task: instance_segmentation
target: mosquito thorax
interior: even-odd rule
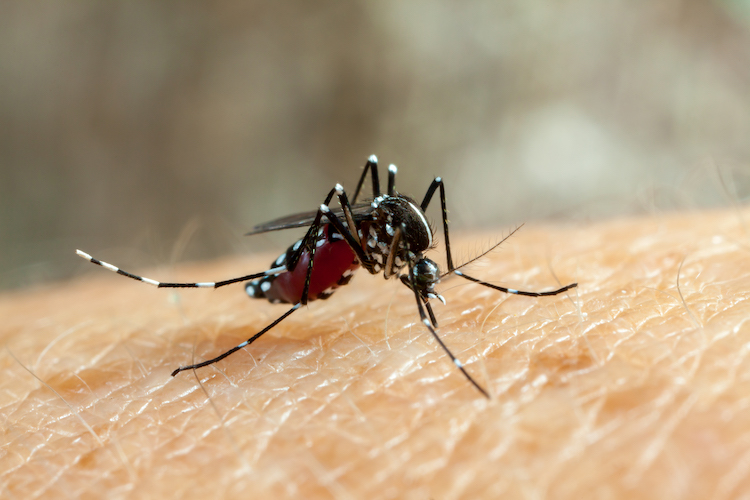
[[[432,231],[422,210],[416,201],[406,196],[397,194],[392,196],[379,196],[372,201],[372,207],[375,209],[372,214],[372,221],[368,225],[364,243],[368,246],[371,255],[375,262],[373,272],[381,271],[388,258],[397,229],[401,228],[401,236],[397,246],[397,253],[393,257],[393,269],[401,269],[410,261],[414,261],[417,255],[431,247],[433,240]]]

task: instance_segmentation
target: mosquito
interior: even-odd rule
[[[530,292],[494,285],[466,274],[460,269],[495,249],[516,230],[477,257],[456,267],[451,254],[444,182],[439,176],[433,180],[421,202],[397,192],[395,186],[397,167],[391,163],[388,169],[387,192],[383,194],[380,186],[377,157],[373,155],[368,158],[351,200],[341,185],[337,183],[316,211],[297,214],[277,219],[257,226],[246,235],[252,235],[292,228],[308,227],[305,235],[293,244],[272,263],[266,271],[215,282],[173,283],[158,281],[133,274],[77,249],[77,254],[86,260],[124,276],[161,288],[216,288],[246,281],[246,292],[252,298],[266,299],[272,303],[292,304],[291,308],[252,337],[214,358],[196,364],[178,367],[170,375],[175,376],[180,372],[211,365],[252,343],[310,301],[328,299],[336,289],[349,283],[356,270],[361,267],[371,274],[383,273],[385,279],[398,278],[414,295],[420,320],[455,365],[472,385],[486,397],[491,396],[469,373],[462,362],[453,354],[437,333],[438,324],[429,299],[445,300],[434,288],[446,276],[453,274],[480,285],[505,293],[535,297],[558,295],[576,287],[578,283],[572,283],[555,290],[544,292]],[[442,274],[436,262],[424,256],[424,252],[435,247],[434,232],[424,213],[439,189],[447,264],[447,271]],[[369,173],[371,179],[372,200],[356,203]],[[338,201],[338,207],[330,207],[334,196]]]

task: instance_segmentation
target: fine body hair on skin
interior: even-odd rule
[[[401,283],[362,273],[328,300],[313,302],[250,346],[211,366],[170,376],[174,368],[209,358],[238,343],[276,318],[285,307],[247,299],[241,285],[212,290],[161,290],[85,267],[86,276],[74,282],[0,296],[3,436],[0,458],[0,495],[9,498],[109,497],[114,498],[583,498],[734,498],[750,490],[750,457],[747,440],[750,418],[750,327],[750,237],[743,231],[742,210],[677,214],[616,220],[575,227],[528,225],[492,253],[472,265],[473,274],[498,285],[542,291],[576,280],[580,287],[555,297],[514,297],[453,277],[438,286],[448,305],[435,304],[440,336],[491,395],[488,401],[468,383],[420,323],[412,295]],[[172,278],[210,280],[264,269],[268,255],[180,267]],[[456,255],[464,256],[496,233],[455,236]],[[154,269],[147,276],[162,277],[165,270]]]

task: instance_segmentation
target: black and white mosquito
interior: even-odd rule
[[[576,282],[548,292],[529,292],[498,286],[464,274],[460,269],[490,252],[502,243],[507,237],[474,259],[459,266],[454,265],[451,253],[444,183],[439,176],[433,180],[421,203],[395,190],[396,165],[389,165],[386,194],[381,193],[377,159],[374,155],[369,157],[351,200],[339,183],[331,190],[318,210],[284,217],[255,227],[248,235],[293,228],[308,227],[305,236],[293,244],[270,265],[266,271],[216,282],[190,283],[166,283],[139,276],[97,259],[77,249],[77,254],[87,260],[124,276],[162,288],[216,288],[245,281],[249,297],[266,299],[273,303],[294,304],[284,314],[250,338],[215,358],[192,365],[179,367],[172,374],[213,364],[252,343],[309,301],[328,298],[336,288],[347,284],[360,266],[372,274],[383,273],[386,279],[396,277],[413,292],[421,321],[466,379],[489,399],[489,393],[477,383],[437,334],[438,323],[429,301],[435,299],[446,302],[434,288],[444,277],[453,274],[478,284],[506,293],[535,297],[556,295],[576,287]],[[422,254],[434,247],[433,232],[424,212],[439,188],[448,271],[441,274],[438,265]],[[373,197],[371,201],[356,203],[369,172],[371,179]],[[335,195],[338,200],[339,208],[329,207]]]

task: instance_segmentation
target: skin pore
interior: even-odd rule
[[[81,264],[85,277],[72,283],[0,295],[1,381],[0,497],[7,498],[370,498],[734,498],[750,490],[750,328],[750,237],[743,229],[743,213],[728,210],[623,219],[571,227],[527,225],[497,250],[465,270],[491,283],[541,292],[575,281],[580,287],[560,296],[535,298],[506,295],[452,276],[437,287],[448,305],[433,301],[441,337],[493,399],[487,400],[462,376],[420,322],[412,294],[399,282],[361,272],[328,300],[311,302],[250,346],[215,365],[169,377],[173,368],[213,357],[257,332],[285,311],[286,306],[246,298],[241,284],[214,290],[160,290]],[[213,280],[261,270],[270,258],[266,255],[144,272],[149,277],[179,280]],[[502,234],[451,235],[458,263],[473,257]],[[429,256],[443,264],[440,251]]]

